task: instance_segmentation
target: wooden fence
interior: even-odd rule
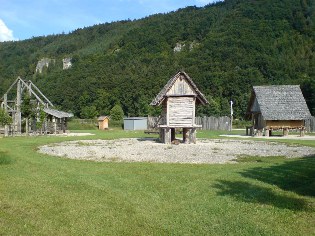
[[[305,125],[307,133],[308,132],[315,132],[315,117],[313,117],[307,120],[305,120]]]
[[[230,117],[225,116],[221,117],[216,117],[213,116],[209,117],[197,117],[196,116],[195,121],[197,125],[202,125],[202,129],[205,130],[224,130],[229,131],[231,123],[230,122]]]
[[[230,130],[230,117],[225,116],[223,117],[215,117],[211,116],[213,117],[196,117],[195,119],[195,123],[198,125],[202,125],[202,128],[200,129],[207,130]],[[148,129],[153,129],[157,128],[157,125],[159,121],[159,117],[148,117]]]

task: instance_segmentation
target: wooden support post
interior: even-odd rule
[[[165,128],[164,137],[164,143],[166,144],[170,144],[171,142],[171,129],[169,128]]]
[[[183,143],[187,143],[185,144],[189,143],[189,129],[187,128],[183,128]]]
[[[21,82],[22,81],[18,80],[17,85],[17,89],[16,106],[16,112],[15,116],[16,128],[16,132],[19,134],[21,134],[22,129],[21,128],[21,121],[22,117],[21,116],[21,105],[22,97]]]
[[[171,129],[166,127],[167,128],[160,128],[160,139],[162,143],[166,144],[170,144],[171,142]]]
[[[300,137],[304,137],[305,133],[305,127],[301,127],[300,130]]]
[[[66,118],[62,118],[61,121],[62,122],[61,127],[63,133],[66,133]]]
[[[53,117],[54,133],[55,134],[57,134],[57,121],[55,117]]]
[[[283,131],[283,136],[288,136],[289,132],[289,129],[288,128],[284,128]]]
[[[191,130],[190,128],[189,139],[189,143],[193,143],[196,144],[196,128],[192,128]]]
[[[66,133],[68,130],[68,126],[67,128],[68,121],[67,123],[68,119],[66,118],[64,118],[64,128]]]
[[[159,138],[160,142],[164,143],[164,129],[163,128],[159,128]]]
[[[176,137],[175,132],[175,128],[171,128],[171,142],[175,140]]]
[[[4,101],[3,102],[4,108],[3,108],[6,113],[7,111],[7,94],[4,94]],[[5,125],[4,128],[4,136],[7,137],[8,135],[8,127],[9,129],[8,125]]]
[[[265,136],[268,137],[269,137],[270,133],[270,130],[267,128],[265,128]]]

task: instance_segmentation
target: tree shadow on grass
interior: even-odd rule
[[[268,205],[272,205],[278,208],[291,210],[296,211],[305,211],[309,210],[308,204],[305,200],[287,196],[275,193],[272,189],[256,185],[243,181],[220,181],[213,186],[219,190],[218,195],[225,196],[230,196],[238,200],[251,203],[256,203]]]
[[[267,166],[263,166],[246,169],[239,174],[249,180],[247,181],[220,181],[213,186],[219,190],[219,195],[225,196],[228,195],[245,202],[258,203],[272,205],[276,207],[298,211],[307,211],[312,210],[306,199],[290,196],[285,191],[290,191],[302,196],[315,196],[315,156],[314,156],[295,159],[282,159],[279,165],[278,159],[272,157],[268,158],[262,157],[254,157],[245,159],[245,162],[250,162],[267,163]],[[261,184],[254,185],[250,180],[250,179],[261,182]],[[274,191],[272,186],[276,186],[284,191]],[[265,187],[260,185],[270,184],[272,187]]]
[[[315,156],[308,157],[292,160],[288,160],[283,163],[270,166],[266,167],[257,167],[246,170],[240,173],[244,177],[261,181],[270,184],[275,185],[283,190],[287,191],[291,191],[303,196],[308,196],[315,197]]]

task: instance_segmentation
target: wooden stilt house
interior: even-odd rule
[[[175,129],[183,129],[183,143],[196,143],[196,129],[201,126],[195,124],[195,112],[197,103],[203,105],[208,104],[208,102],[204,95],[201,93],[195,84],[189,76],[184,72],[178,72],[175,76],[171,78],[168,82],[151,103],[150,105],[155,106],[161,106],[163,107],[160,121],[158,126],[160,131],[160,138],[163,143],[171,143],[175,138]]]
[[[283,134],[287,135],[290,129],[299,129],[303,137],[305,128],[304,124],[304,120],[309,118],[311,115],[308,108],[300,88],[298,85],[282,85],[280,86],[254,86],[251,95],[248,107],[247,112],[251,117],[252,121],[252,134],[261,135],[264,131],[265,136],[269,136],[273,130],[283,130]]]

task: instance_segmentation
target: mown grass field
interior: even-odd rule
[[[236,164],[214,164],[210,165],[141,163],[117,163],[113,162],[103,163],[73,160],[48,156],[36,152],[38,146],[49,143],[80,139],[110,139],[124,137],[145,137],[144,132],[126,132],[119,130],[103,132],[94,130],[95,136],[77,137],[30,137],[0,138],[0,235],[315,235],[315,157],[288,159],[277,157],[260,158],[254,157],[243,158]],[[220,132],[200,132],[197,137],[216,138]],[[296,141],[290,140],[285,142],[315,146],[315,141]]]

